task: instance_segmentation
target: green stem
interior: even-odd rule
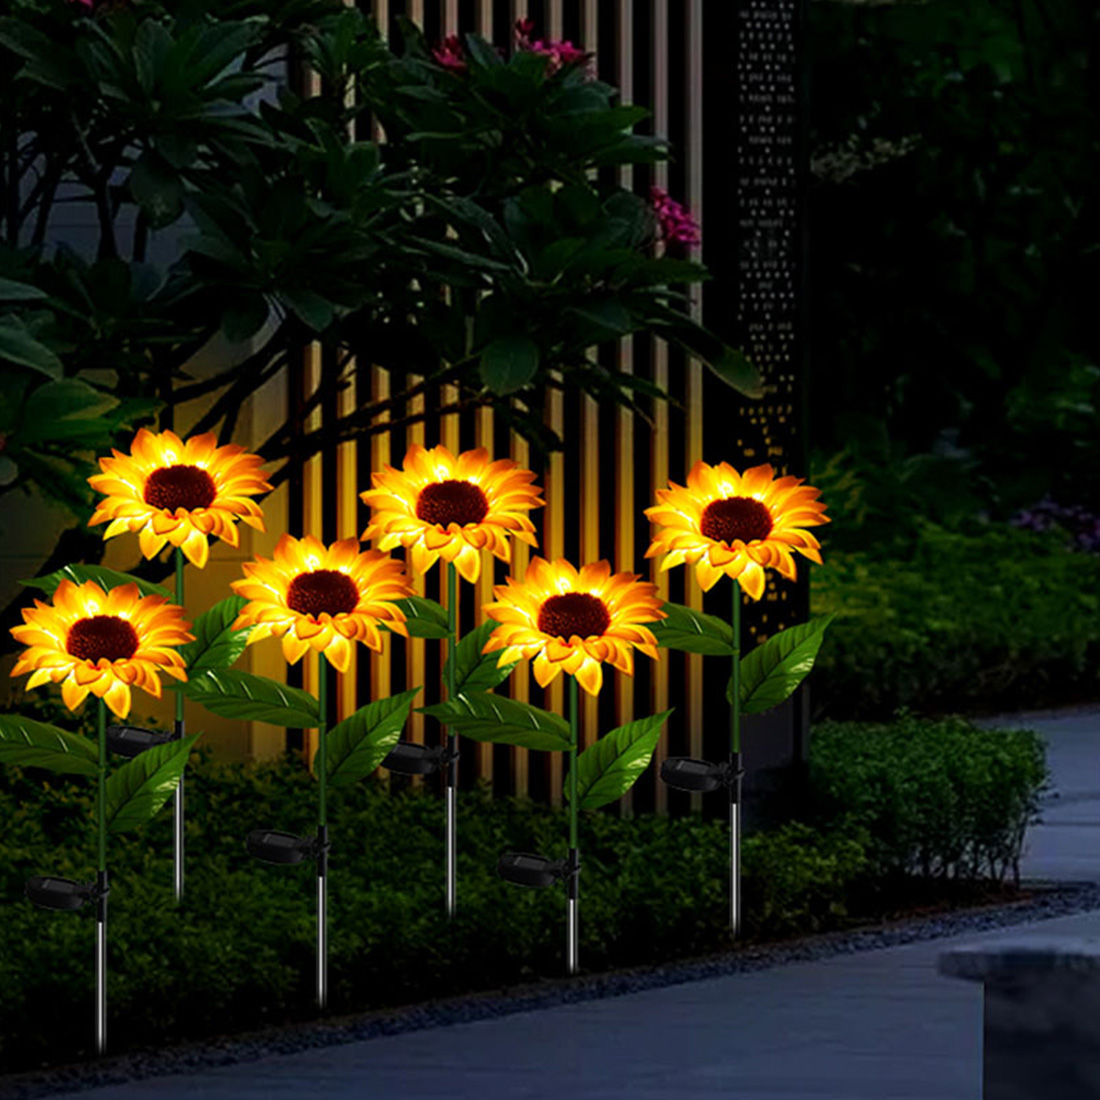
[[[732,617],[733,643],[731,691],[732,696],[730,716],[731,752],[737,754],[741,751],[740,721],[741,715],[740,692],[741,600],[741,588],[738,580],[734,579],[732,585]]]
[[[578,685],[575,676],[569,676],[570,748],[569,799],[570,803],[570,849],[576,849],[578,845],[577,837],[578,827],[577,782],[578,711]]]
[[[457,626],[457,571],[453,562],[448,562],[447,567],[447,590],[448,594],[447,603],[448,625],[447,650],[448,656],[446,678],[446,690],[448,700],[454,697],[456,677],[455,657],[457,646],[456,634]],[[447,735],[452,735],[449,730]]]
[[[328,726],[328,663],[323,653],[318,653],[318,707],[319,711],[318,728],[318,746],[315,763],[315,768],[319,783],[319,791],[318,824],[323,827],[327,825],[327,766],[326,745]]]
[[[176,547],[174,552],[175,564],[175,603],[182,608],[184,604],[184,556],[181,547]],[[184,730],[183,724],[184,720],[184,695],[182,691],[175,691],[175,707],[176,735],[182,738]]]
[[[97,821],[98,871],[106,872],[106,854],[107,834],[106,811],[107,756],[106,739],[106,706],[103,699],[98,699],[98,776]]]

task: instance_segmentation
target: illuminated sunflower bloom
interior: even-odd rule
[[[481,551],[487,548],[502,561],[511,562],[509,535],[537,547],[533,525],[525,513],[544,504],[533,482],[535,475],[507,458],[491,462],[485,448],[463,452],[456,458],[442,445],[429,450],[414,444],[408,451],[401,471],[385,465],[383,472],[372,474],[373,489],[360,493],[362,501],[373,509],[371,521],[361,538],[365,541],[375,538],[378,549],[388,551],[400,545],[409,549],[413,567],[421,574],[428,571],[440,556],[454,564],[463,578],[474,583],[481,570]]]
[[[795,580],[794,550],[820,565],[820,542],[804,528],[830,522],[817,498],[820,491],[792,476],[775,479],[773,467],[767,464],[747,469],[742,476],[726,462],[713,467],[699,460],[689,473],[686,488],[671,482],[668,490],[657,490],[658,505],[645,509],[646,516],[660,528],[645,555],[648,559],[663,554],[662,571],[683,563],[694,564],[701,588],[709,591],[723,574],[739,580],[744,590],[757,601],[765,591],[765,568],[775,568],[784,578]]]
[[[11,629],[13,636],[27,647],[10,674],[15,676],[30,672],[27,689],[60,680],[63,701],[71,711],[79,707],[89,693],[103,699],[114,714],[125,720],[131,708],[131,687],[138,686],[156,698],[161,698],[161,671],[180,681],[187,680],[184,661],[175,648],[193,640],[181,608],[156,595],[141,597],[137,584],[127,584],[105,591],[91,580],[79,585],[65,579],[57,586],[51,605],[36,599],[34,609],[23,609],[24,624]]]
[[[586,565],[578,572],[565,558],[550,562],[534,556],[522,583],[509,578],[506,585],[493,588],[498,602],[483,605],[487,615],[501,624],[492,632],[483,652],[502,651],[498,664],[502,666],[524,658],[534,658],[533,672],[539,685],[545,688],[562,670],[574,676],[588,694],[597,695],[602,685],[602,662],[606,662],[627,675],[633,675],[633,648],[657,660],[656,639],[643,624],[666,618],[656,586],[627,573],[612,574],[608,561]]]
[[[213,432],[194,437],[184,443],[171,431],[155,434],[141,428],[133,440],[130,456],[114,450],[113,457],[99,459],[102,472],[87,479],[94,490],[107,496],[97,507],[88,525],[111,521],[104,534],[105,540],[126,532],[139,532],[140,549],[146,558],[153,558],[167,543],[180,548],[193,564],[203,569],[208,559],[208,537],[213,535],[236,547],[239,541],[236,523],[240,519],[262,532],[264,525],[260,507],[250,497],[272,489],[260,470],[263,460],[236,445],[218,446]]]
[[[378,624],[407,637],[404,613],[392,603],[414,593],[401,563],[376,550],[361,552],[358,539],[339,540],[328,547],[310,535],[300,540],[284,534],[274,550],[274,561],[260,558],[243,566],[246,577],[231,583],[231,588],[249,601],[234,623],[234,629],[252,625],[248,645],[272,636],[281,637],[284,655],[289,664],[297,662],[311,647],[324,655],[339,671],[347,671],[353,642],[358,641],[377,651],[382,645]]]

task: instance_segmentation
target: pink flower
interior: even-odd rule
[[[76,4],[82,7],[84,7],[90,10],[94,7],[94,0],[67,0],[71,4]]]
[[[691,247],[698,247],[701,243],[700,228],[694,217],[686,207],[671,198],[666,190],[656,186],[650,188],[650,199],[658,225],[658,238],[668,243],[679,243]]]
[[[449,35],[443,41],[441,45],[434,48],[432,52],[435,60],[443,67],[453,72],[467,72],[467,65],[461,41],[457,35]]]
[[[583,64],[587,67],[591,56],[578,46],[573,45],[569,40],[555,41],[530,40],[535,26],[533,21],[527,18],[516,21],[515,28],[517,48],[547,57],[547,73],[552,76],[563,68],[574,65]]]

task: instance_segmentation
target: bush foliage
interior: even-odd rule
[[[904,713],[891,724],[824,723],[814,728],[811,758],[811,784],[820,820],[835,821],[840,815],[866,832],[869,876],[889,882],[906,875],[957,881],[990,878],[1001,883],[1010,873],[1018,884],[1020,854],[1027,826],[1034,819],[1047,774],[1042,740],[1033,731],[980,729],[957,717],[930,722]]]
[[[1100,557],[1075,551],[1056,533],[1034,533],[1001,526],[974,535],[921,523],[905,547],[896,546],[879,556],[857,551],[827,552],[827,567],[812,572],[814,614],[837,612],[813,679],[813,700],[818,712],[837,718],[884,718],[903,705],[938,714],[956,710],[992,712],[1094,699],[1100,691]]]
[[[314,920],[311,865],[278,869],[255,863],[243,851],[247,831],[265,826],[308,834],[313,828],[316,792],[296,757],[255,765],[214,764],[206,751],[188,774],[188,891],[182,910],[173,905],[169,814],[110,843],[109,998],[112,1034],[137,1048],[312,1017]],[[892,727],[828,723],[815,731],[813,745],[814,817],[745,839],[743,854],[745,932],[749,940],[826,930],[882,911],[904,894],[904,875],[1003,877],[1013,862],[1043,774],[1041,747],[1033,735],[978,731],[961,721],[930,723],[906,716]],[[567,832],[564,812],[479,791],[460,794],[459,912],[452,926],[442,913],[442,806],[434,790],[392,789],[375,782],[331,792],[330,1003],[334,1013],[369,1010],[564,974],[563,892],[526,890],[504,883],[495,873],[496,857],[507,849],[563,854]],[[42,872],[86,880],[94,863],[92,784],[12,768],[0,772],[0,818],[7,824],[0,870],[0,1015],[5,1021],[0,1057],[3,1072],[90,1056],[93,915],[38,913],[21,895],[26,878]],[[590,970],[646,964],[728,948],[727,913],[728,834],[724,821],[587,813],[582,820],[582,964]]]

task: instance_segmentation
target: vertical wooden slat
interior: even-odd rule
[[[521,748],[513,748],[512,754],[514,794],[523,795],[528,794],[530,761],[529,750]],[[510,679],[512,698],[525,702],[530,701],[530,662],[524,662]],[[512,545],[511,575],[521,581],[525,575],[531,552],[526,544],[514,541]],[[522,466],[528,467],[530,463],[530,447],[525,439],[513,432],[511,438],[511,458]],[[510,39],[516,22],[528,15],[528,0],[511,0],[511,23],[507,33]],[[538,548],[542,556],[549,556],[545,543]]]
[[[391,635],[383,634],[381,652],[370,651],[370,682],[371,700],[387,698],[392,690],[391,662],[392,640]],[[390,435],[386,431],[371,436],[371,470],[381,470],[383,466],[391,461]],[[389,372],[375,366],[371,366],[370,389],[372,403],[387,400],[391,394],[391,383]],[[384,412],[380,419],[384,422],[391,419],[390,412]]]
[[[475,591],[475,604],[476,608],[475,623],[479,625],[486,617],[482,609],[485,604],[492,601],[495,569],[495,559],[491,553],[483,553],[482,569]],[[494,414],[492,407],[478,408],[475,425],[476,445],[487,450],[491,459],[495,460]],[[493,30],[493,0],[478,0],[475,32],[487,40],[492,42]],[[479,742],[477,747],[478,777],[482,780],[493,781],[493,755],[494,747],[491,743]]]
[[[357,538],[360,532],[358,507],[359,503],[358,494],[357,444],[354,440],[339,445],[337,451],[337,539]],[[346,717],[357,708],[356,688],[359,646],[352,646],[352,653],[347,671],[338,677],[338,709],[340,718]],[[354,413],[356,409],[354,378],[355,364],[350,364],[350,380],[340,392],[337,399],[339,415],[346,416]],[[349,370],[345,369],[345,375],[349,375]]]
[[[411,638],[404,641],[406,653],[406,690],[425,686],[426,672],[426,643],[424,639]],[[419,696],[410,717],[408,729],[410,739],[417,743],[425,743],[425,717],[414,708],[438,701],[434,692],[430,697],[426,695]],[[406,427],[406,440],[408,445],[425,445],[425,428],[423,420]],[[405,566],[417,595],[422,596],[426,595],[426,583],[424,574],[417,572],[410,563]],[[406,403],[406,415],[418,415],[425,411],[425,396],[419,393]],[[414,387],[422,382],[421,376],[409,376],[409,387]],[[413,785],[420,785],[420,777],[415,777]],[[408,554],[405,561],[409,562]]]
[[[529,765],[529,750],[515,746],[512,750],[512,766],[514,793],[522,796],[528,793]],[[523,661],[511,677],[509,682],[511,697],[524,702],[530,702],[530,662]],[[531,551],[529,545],[514,539],[511,544],[511,556],[510,575],[520,581],[525,577]],[[530,450],[528,442],[513,431],[511,438],[511,457],[519,465],[526,468],[530,463]]]
[[[636,498],[634,468],[634,414],[630,409],[620,408],[616,415],[616,472],[615,571],[635,571],[635,527],[638,504]],[[633,98],[633,0],[618,0],[617,12],[616,59],[616,76],[624,105],[631,103]],[[616,727],[634,720],[634,679],[617,674],[615,681]],[[620,341],[616,350],[616,368],[625,375],[633,372],[634,341],[629,336]],[[634,185],[633,166],[625,165],[618,170],[618,183],[630,191]],[[621,800],[622,812],[628,816],[632,807],[632,792],[628,791]]]
[[[669,7],[668,0],[653,0],[652,54],[654,127],[657,135],[667,135],[669,122],[669,68],[667,52]],[[653,422],[650,472],[651,488],[647,504],[655,503],[653,489],[667,487],[670,474],[669,451],[669,409],[666,401],[654,399],[652,413]],[[669,658],[666,650],[653,672],[651,683],[652,713],[659,713],[668,709],[669,695]],[[668,345],[663,340],[653,339],[653,382],[663,389],[667,389],[669,382]],[[650,573],[663,600],[669,600],[669,575],[659,570],[659,559],[651,559]],[[661,763],[667,755],[667,736],[662,736],[658,742],[654,757],[654,774],[659,775]],[[665,189],[668,185],[668,167],[665,161],[654,166],[654,184]],[[659,812],[667,811],[667,786],[658,781],[655,788],[655,805]]]
[[[600,474],[599,451],[599,405],[592,396],[584,395],[581,399],[581,480],[579,496],[580,508],[580,566],[600,560]],[[592,63],[595,67],[598,48],[598,25],[596,0],[581,0],[582,34],[581,43],[585,51],[594,54]],[[598,698],[584,692],[582,697],[580,741],[583,748],[597,740],[599,732]],[[616,685],[623,677],[609,668],[605,671],[610,672]],[[594,356],[597,350],[593,348],[589,353]]]
[[[303,533],[321,539],[323,535],[322,527],[323,459],[319,452],[305,462],[303,476]],[[321,385],[322,377],[322,361],[320,344],[311,343],[306,354],[303,387],[306,397],[313,396]],[[302,659],[303,671],[303,688],[316,695],[318,690],[317,661],[315,654],[311,651]],[[308,432],[320,430],[323,425],[322,405],[318,402],[306,418],[304,428]],[[307,760],[311,762],[317,745],[317,730],[304,731],[304,751]]]
[[[702,222],[702,70],[703,36],[703,0],[687,0],[686,10],[687,22],[685,68],[687,80],[686,198],[692,213]],[[687,421],[686,436],[685,470],[689,470],[703,455],[703,366],[696,358],[688,359],[685,399]],[[690,755],[701,758],[703,751],[703,657],[689,654],[687,661],[687,712]],[[701,588],[695,583],[688,585],[686,605],[700,611],[703,603]],[[691,314],[701,319],[702,298],[699,284],[691,284]],[[702,810],[702,795],[693,794],[692,810]]]
[[[547,0],[547,39],[558,40],[563,37],[564,29],[564,19],[563,0]]]
[[[567,490],[564,475],[564,453],[556,450],[549,458],[547,474],[546,547],[548,559],[553,560],[564,557],[565,515],[564,503]],[[546,414],[547,423],[552,430],[564,439],[564,403],[562,391],[556,388],[549,390]],[[563,31],[563,0],[547,0],[547,36],[551,39],[561,39]],[[549,761],[551,800],[554,805],[560,805],[562,801],[562,754],[550,753]],[[564,714],[564,679],[559,675],[546,692],[545,704],[553,713]],[[562,375],[555,373],[554,378],[560,382]]]

